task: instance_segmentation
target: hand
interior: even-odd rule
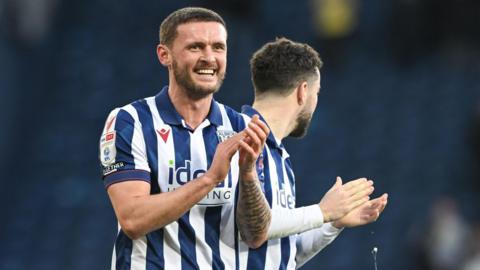
[[[349,227],[349,228],[363,225],[371,223],[377,220],[380,215],[386,207],[388,200],[388,194],[384,193],[382,196],[364,203],[350,212],[345,216],[338,220],[333,223],[333,226],[337,228]]]
[[[204,176],[210,179],[215,184],[222,182],[227,176],[230,169],[230,163],[233,156],[236,153],[240,146],[240,143],[245,136],[245,134],[242,130],[242,132],[236,134],[230,138],[220,143],[217,147],[210,168],[206,172]]]
[[[254,115],[251,121],[248,125],[242,132],[245,132],[246,135],[244,139],[240,141],[239,162],[240,172],[242,175],[251,174],[256,174],[255,163],[258,158],[262,152],[266,140],[270,131],[266,124],[260,120],[258,115]],[[245,177],[241,177],[242,179]]]
[[[369,196],[374,190],[373,181],[362,178],[349,182],[342,186],[342,179],[338,176],[336,182],[332,187],[323,197],[319,204],[324,217],[324,222],[328,222],[335,221],[343,217],[356,208],[369,200]]]

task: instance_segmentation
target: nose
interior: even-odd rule
[[[213,51],[211,47],[209,46],[207,46],[203,51],[202,55],[200,59],[200,60],[211,63],[211,62],[215,62],[215,59]]]

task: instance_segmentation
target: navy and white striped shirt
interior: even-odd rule
[[[232,109],[213,100],[208,117],[194,130],[188,127],[173,105],[168,95],[168,90],[166,86],[160,93],[153,97],[143,99],[112,111],[107,120],[100,142],[100,157],[103,168],[103,178],[106,187],[115,183],[134,179],[149,182],[151,186],[151,194],[171,191],[206,172],[211,164],[219,139],[245,129],[243,117]],[[214,189],[201,201],[176,221],[137,240],[130,240],[120,228],[115,243],[112,259],[112,269],[234,269],[238,267],[235,250],[237,238],[234,228],[234,196],[238,178],[238,153],[232,160],[232,165],[228,177]]]
[[[271,209],[282,208],[291,209],[295,209],[295,180],[289,156],[286,150],[280,141],[276,140],[271,131],[262,154],[257,161],[257,171],[263,191]],[[260,248],[250,250],[244,242],[239,242],[238,252],[240,269],[296,269],[296,245],[297,235],[291,235],[291,236],[278,239],[267,240]],[[251,118],[255,113],[259,115],[261,120],[266,122],[260,114],[256,110],[249,106],[242,106],[242,113]]]

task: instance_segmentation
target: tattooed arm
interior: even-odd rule
[[[246,175],[239,180],[239,194],[237,206],[237,223],[242,238],[250,248],[259,248],[267,239],[267,235],[271,220],[271,214],[269,206],[261,189],[256,173],[254,169],[254,177]]]
[[[247,137],[245,140],[240,142],[240,156],[239,161],[240,173],[240,177],[238,186],[239,190],[239,194],[237,202],[237,207],[236,218],[238,227],[242,238],[250,248],[256,248],[262,245],[266,240],[271,218],[270,208],[261,189],[256,170],[256,161],[263,149],[264,144],[269,133],[269,130],[265,123],[259,120],[258,115],[254,115],[248,126],[245,130]]]

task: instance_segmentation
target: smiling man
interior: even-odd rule
[[[251,181],[256,180],[255,162],[262,149],[269,131],[265,124],[255,115],[246,128],[242,116],[213,99],[213,93],[219,90],[226,72],[227,34],[224,20],[213,11],[201,8],[184,8],[171,13],[160,25],[160,42],[157,48],[159,62],[168,69],[169,83],[156,96],[148,97],[114,110],[109,115],[100,140],[100,157],[103,168],[103,180],[119,223],[112,259],[112,269],[235,269],[234,197],[236,184],[239,178]]]

